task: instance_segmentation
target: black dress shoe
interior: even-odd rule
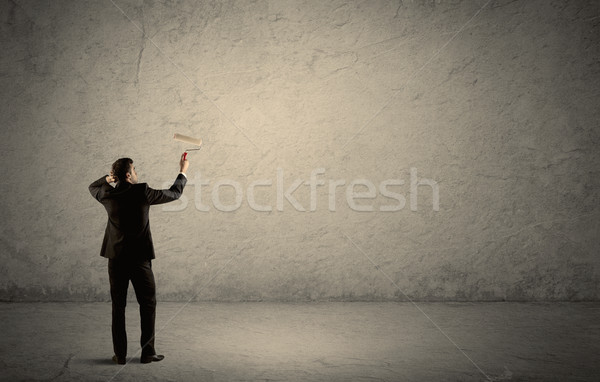
[[[158,362],[164,359],[165,358],[164,355],[151,355],[149,356],[142,356],[140,360],[141,363],[145,363]]]
[[[125,357],[121,358],[116,356],[117,355],[113,355],[112,360],[116,363],[122,365],[126,364],[126,359]]]

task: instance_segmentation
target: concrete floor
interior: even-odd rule
[[[128,305],[129,363],[123,367],[111,363],[112,347],[110,336],[110,303],[0,303],[0,317],[4,327],[0,342],[1,381],[323,381],[599,381],[600,373],[597,356],[600,346],[600,303],[417,303],[422,312],[410,303],[270,303],[158,303],[156,349],[167,357],[163,362],[144,365],[140,364],[138,351],[139,321],[136,302]]]

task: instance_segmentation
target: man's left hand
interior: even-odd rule
[[[116,182],[116,178],[113,176],[112,171],[111,171],[110,175],[106,176],[106,178],[105,179],[107,183],[111,183]]]

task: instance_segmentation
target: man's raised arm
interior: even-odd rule
[[[115,180],[111,173],[111,175],[106,175],[95,181],[89,185],[89,190],[91,194],[99,202],[104,190],[104,192],[110,189],[110,182],[114,182]]]
[[[165,203],[179,199],[187,182],[187,178],[185,174],[189,166],[189,161],[185,157],[185,153],[181,155],[180,164],[180,172],[172,186],[168,189],[160,190],[156,190],[149,187],[146,188],[146,196],[148,203],[152,205]]]

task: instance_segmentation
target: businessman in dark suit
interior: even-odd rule
[[[146,183],[139,183],[133,162],[130,158],[121,158],[114,162],[111,173],[93,182],[89,187],[90,194],[106,208],[108,219],[100,255],[108,259],[108,268],[112,306],[112,335],[114,352],[113,361],[119,364],[126,364],[127,340],[125,320],[125,312],[127,293],[130,279],[134,289],[140,310],[141,332],[140,343],[142,350],[140,362],[145,363],[156,362],[164,359],[164,355],[157,355],[154,346],[156,301],[154,276],[152,271],[151,262],[155,255],[149,222],[149,209],[151,205],[165,203],[176,200],[181,196],[187,180],[186,173],[189,163],[182,154],[179,164],[180,172],[172,186],[168,189],[158,190],[150,188]],[[115,181],[116,187],[110,186]]]

